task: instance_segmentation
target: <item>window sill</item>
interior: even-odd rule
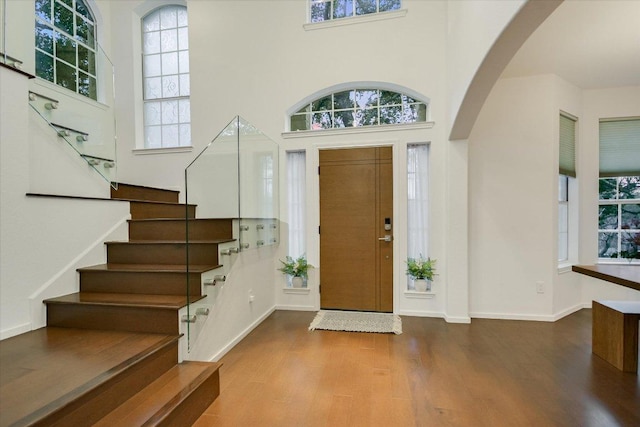
[[[61,97],[55,96],[61,103],[66,101],[61,98],[73,99],[71,100],[82,102],[88,105],[99,108],[106,111],[111,107],[101,100],[95,100],[79,94],[76,92],[66,89],[39,77],[35,77],[32,82],[38,86],[56,93]],[[46,93],[45,92],[44,95],[52,96]]]
[[[176,153],[189,152],[193,151],[193,146],[183,146],[179,147],[175,147],[155,148],[138,148],[132,150],[133,154],[138,155],[164,154]]]
[[[382,132],[411,130],[420,129],[430,129],[434,127],[435,122],[429,121],[428,122],[424,122],[405,124],[382,125],[374,126],[369,126],[342,128],[327,129],[319,130],[309,130],[287,131],[282,133],[281,136],[285,139],[302,138],[322,136],[341,135]]]
[[[333,19],[331,20],[313,23],[307,23],[302,26],[306,31],[330,28],[348,25],[360,24],[361,23],[372,22],[391,19],[404,17],[407,13],[407,9],[402,9],[398,10],[379,13],[374,13],[365,15],[346,18]]]
[[[406,298],[423,299],[432,299],[436,296],[435,292],[430,291],[426,292],[422,292],[409,290],[404,290],[404,294]]]
[[[598,259],[596,265],[640,265],[640,260],[634,259],[630,261],[625,259],[619,260],[621,259]]]
[[[562,262],[564,263],[559,263],[557,268],[558,274],[564,274],[572,271],[572,269],[573,263],[569,262]]]
[[[283,293],[287,294],[291,294],[306,295],[310,293],[310,288],[292,288],[286,287],[284,288],[283,289]]]

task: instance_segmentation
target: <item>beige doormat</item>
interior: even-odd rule
[[[402,324],[400,316],[389,313],[362,312],[344,311],[320,310],[310,325],[308,330],[314,330],[318,329],[336,331],[364,332],[379,333],[387,333],[402,334]]]

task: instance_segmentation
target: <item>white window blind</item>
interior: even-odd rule
[[[559,127],[560,131],[559,140],[559,173],[567,176],[576,177],[575,152],[575,136],[576,122],[574,119],[560,113],[560,118]]]
[[[306,188],[306,154],[303,150],[296,152],[287,152],[287,172],[289,228],[288,233],[289,250],[288,252],[291,257],[297,258],[305,254],[306,250],[305,236],[306,228],[305,214],[306,196],[305,192]]]
[[[600,177],[636,176],[640,174],[640,118],[634,118],[631,119],[601,120],[599,128],[599,165]]]
[[[420,256],[428,258],[428,161],[429,147],[425,144],[418,144],[416,145],[409,145],[407,149],[408,193],[408,257],[416,258]]]

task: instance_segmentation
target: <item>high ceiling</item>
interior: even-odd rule
[[[541,74],[553,73],[581,88],[588,89],[640,85],[640,0],[566,0],[556,10],[531,36],[514,57],[503,73],[502,77],[517,77]]]

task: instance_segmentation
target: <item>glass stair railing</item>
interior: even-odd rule
[[[117,188],[117,165],[116,128],[113,107],[115,105],[113,93],[113,65],[102,49],[98,48],[97,53],[97,63],[101,69],[95,88],[96,101],[72,92],[68,94],[55,92],[48,88],[49,84],[33,84],[29,96],[29,102],[31,107],[37,114],[54,131],[52,135],[65,143],[86,161],[88,165],[107,181],[112,187]]]
[[[18,11],[18,8],[13,4],[16,2],[9,2],[6,0],[0,0],[0,62],[6,65],[23,71],[23,60],[10,55],[15,55],[17,56],[20,51],[19,47],[13,40],[9,40],[9,35],[13,27],[10,17],[15,15]]]
[[[185,170],[185,196],[187,204],[197,204],[198,219],[186,220],[187,258],[191,252],[191,247],[196,244],[197,238],[192,236],[190,231],[198,220],[204,218],[224,219],[230,221],[234,241],[224,243],[219,246],[219,263],[224,266],[213,274],[209,284],[222,283],[232,270],[236,261],[244,252],[255,251],[279,244],[279,190],[278,186],[279,146],[254,126],[242,118],[237,116],[211,141]],[[189,348],[197,337],[198,327],[187,324],[187,333]],[[187,306],[187,312],[193,314],[198,308]],[[187,300],[191,301],[188,294],[190,288],[187,283]]]

